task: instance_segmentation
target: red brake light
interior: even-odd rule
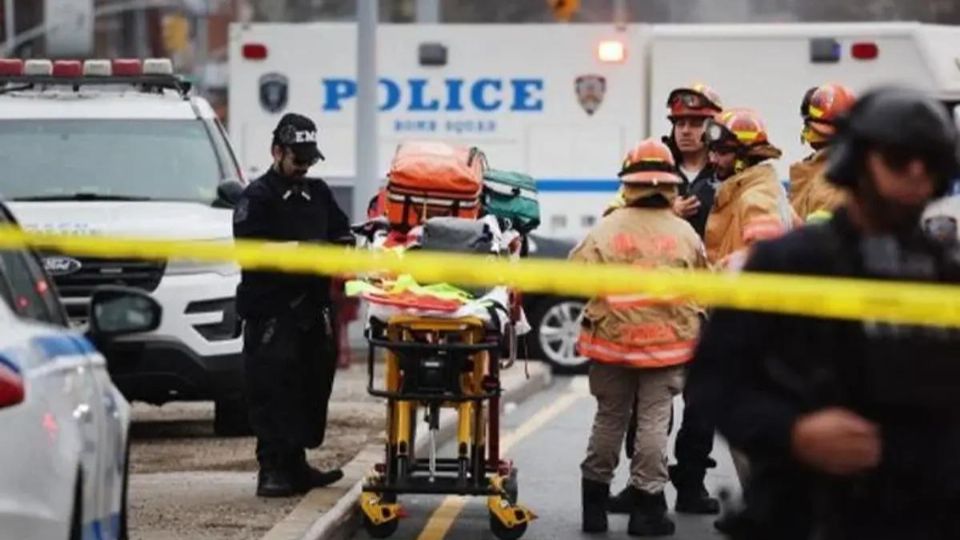
[[[266,59],[268,53],[267,48],[265,45],[258,43],[249,43],[242,46],[242,55],[245,59],[252,60],[261,60]]]
[[[80,77],[82,74],[82,63],[77,60],[58,60],[53,63],[52,75],[55,77]]]
[[[115,76],[138,76],[142,74],[142,62],[138,59],[114,59],[112,62],[112,74]]]
[[[0,363],[0,408],[16,405],[24,400],[24,389],[23,380],[19,373],[9,366],[4,363]]]
[[[861,42],[857,43],[854,43],[851,48],[851,56],[856,59],[861,60],[872,60],[877,58],[879,53],[878,47],[875,43],[869,42]]]
[[[23,74],[24,61],[20,59],[0,59],[0,76],[18,76]]]

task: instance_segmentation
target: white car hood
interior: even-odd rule
[[[52,233],[86,235],[143,237],[185,240],[224,240],[232,237],[232,210],[215,208],[198,203],[182,202],[105,202],[95,201],[43,202],[11,202],[6,204],[24,229]]]

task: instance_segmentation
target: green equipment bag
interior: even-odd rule
[[[494,215],[502,220],[506,220],[514,230],[524,234],[528,233],[538,227],[540,223],[540,210],[537,195],[536,183],[533,178],[522,173],[491,169],[487,169],[484,173],[484,188],[483,203],[486,213]]]

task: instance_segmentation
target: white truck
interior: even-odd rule
[[[860,91],[881,83],[908,83],[934,92],[947,103],[960,103],[960,28],[912,23],[861,23],[853,24],[667,25],[631,25],[619,30],[610,25],[380,25],[378,35],[379,109],[378,169],[385,172],[397,143],[411,138],[436,139],[480,145],[494,167],[526,171],[538,180],[543,220],[538,235],[575,240],[591,227],[617,187],[616,173],[627,148],[642,138],[668,133],[665,99],[672,88],[698,81],[714,87],[726,105],[755,108],[766,120],[773,142],[785,151],[777,169],[785,182],[789,165],[809,151],[800,144],[800,100],[809,87],[834,80]],[[321,128],[321,145],[327,157],[313,172],[347,189],[354,175],[355,65],[356,26],[344,23],[233,25],[230,37],[230,133],[247,176],[259,175],[268,164],[270,133],[282,113],[292,110],[313,117]],[[580,304],[552,297],[529,311],[542,326],[533,347],[557,363],[571,361]],[[539,339],[548,333],[553,341]]]

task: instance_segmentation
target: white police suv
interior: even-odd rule
[[[0,59],[0,193],[25,229],[76,235],[121,235],[207,241],[232,238],[231,203],[245,184],[223,128],[206,100],[191,96],[189,85],[174,75],[168,59],[63,61]],[[102,285],[122,285],[146,291],[164,307],[164,320],[157,330],[123,339],[106,355],[111,376],[127,398],[159,404],[175,400],[216,400],[216,432],[233,435],[246,431],[240,329],[233,304],[240,271],[232,264],[209,264],[186,260],[158,260],[96,259],[44,253],[44,265],[52,275],[72,322],[82,325],[89,315],[87,307],[93,288]]]
[[[116,336],[157,328],[161,317],[161,307],[144,292],[129,288],[105,287],[91,293],[89,329],[86,335],[69,327],[66,313],[35,254],[25,250],[0,250],[0,424],[3,434],[0,449],[0,538],[23,540],[126,538],[126,501],[129,406],[108,375],[105,360],[93,345],[109,349]],[[14,224],[8,210],[0,203],[0,227]]]

